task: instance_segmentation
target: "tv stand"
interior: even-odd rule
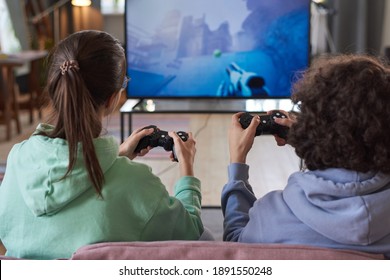
[[[263,113],[275,109],[289,111],[293,110],[293,105],[289,99],[128,99],[120,109],[121,142],[124,142],[125,132],[125,115],[128,115],[128,135],[130,135],[132,131],[132,115],[141,113],[146,114],[158,113],[183,114],[193,113],[198,114],[210,113],[223,114],[233,114],[239,112],[244,112]]]

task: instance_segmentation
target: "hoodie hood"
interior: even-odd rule
[[[38,216],[47,215],[53,215],[59,211],[74,199],[93,187],[84,164],[81,151],[79,147],[78,156],[74,168],[68,177],[61,179],[67,171],[69,160],[68,144],[66,140],[57,138],[51,138],[39,135],[33,135],[27,140],[15,146],[18,151],[17,165],[21,167],[23,176],[18,178],[18,185],[25,202],[34,215]],[[112,166],[118,155],[119,146],[114,137],[108,136],[94,139],[94,145],[100,165],[104,173]],[[40,124],[37,128],[36,132],[41,131],[48,131],[54,128],[52,126]]]
[[[342,169],[328,169],[320,171],[298,172],[290,176],[288,185],[283,193],[284,199],[289,207],[298,219],[314,230],[334,241],[345,244],[358,245],[366,245],[374,243],[390,233],[389,215],[390,211],[390,176],[382,173],[363,173]]]

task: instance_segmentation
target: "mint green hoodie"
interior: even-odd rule
[[[100,164],[104,173],[104,184],[102,189],[103,199],[99,198],[89,179],[80,154],[71,175],[62,180],[59,179],[66,173],[68,162],[68,150],[67,141],[60,139],[53,139],[43,136],[34,135],[28,139],[14,146],[8,157],[5,177],[0,187],[0,238],[7,250],[7,255],[20,258],[41,259],[69,258],[76,249],[87,244],[109,241],[193,240],[198,239],[204,230],[200,216],[201,198],[200,181],[193,177],[181,177],[175,185],[174,197],[170,196],[159,178],[155,176],[147,165],[134,162],[125,157],[118,156],[118,145],[115,138],[108,136],[95,139],[94,143]],[[51,129],[50,125],[38,125],[37,130]]]

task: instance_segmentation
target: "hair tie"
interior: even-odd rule
[[[64,62],[60,67],[62,76],[63,75],[65,75],[65,73],[69,70],[73,68],[77,70],[79,70],[80,69],[77,61],[75,60],[68,60],[64,61]]]

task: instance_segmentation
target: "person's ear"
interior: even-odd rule
[[[119,92],[114,93],[110,96],[106,102],[105,106],[106,110],[106,115],[108,115],[112,113],[115,109],[119,103],[122,91],[121,89]]]

